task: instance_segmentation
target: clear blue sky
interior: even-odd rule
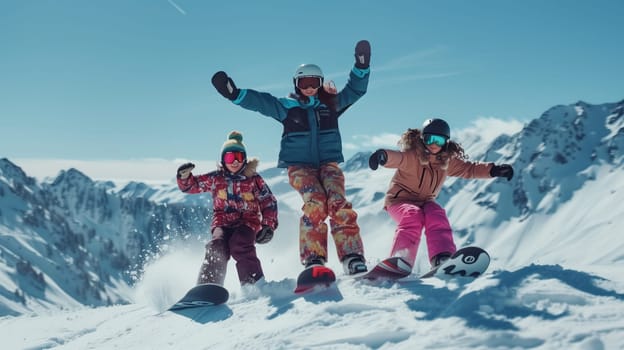
[[[341,89],[353,64],[353,47],[359,39],[369,39],[373,49],[369,92],[340,119],[344,143],[373,150],[367,138],[384,133],[398,134],[410,127],[419,127],[425,117],[444,116],[454,129],[466,127],[478,117],[527,120],[534,119],[551,106],[584,100],[590,103],[616,102],[624,98],[622,84],[624,51],[622,19],[624,1],[548,1],[544,0],[512,1],[288,1],[112,0],[100,1],[0,1],[0,157],[17,158],[116,159],[164,158],[215,159],[228,131],[237,129],[243,132],[250,154],[272,162],[277,156],[282,126],[272,119],[239,108],[218,95],[209,81],[213,73],[221,69],[229,73],[240,88],[253,88],[284,97],[291,90],[291,75],[300,63],[317,63]]]

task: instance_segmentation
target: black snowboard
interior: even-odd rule
[[[185,296],[172,306],[168,310],[177,310],[181,309],[205,306],[213,306],[225,303],[229,297],[228,291],[222,286],[217,284],[208,283],[198,285],[189,290]]]
[[[334,283],[336,279],[335,274],[331,269],[322,265],[312,265],[302,271],[299,275],[297,279],[297,284],[294,293],[299,294],[305,293],[312,290],[318,286],[325,286],[327,287]]]
[[[490,262],[490,256],[484,249],[472,246],[459,249],[451,258],[436,268],[433,269],[420,277],[421,278],[437,277],[442,278],[447,278],[456,276],[476,278],[486,271]]]

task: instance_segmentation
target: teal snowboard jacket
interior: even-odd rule
[[[332,162],[340,163],[344,161],[341,137],[337,120],[344,111],[366,93],[369,79],[370,69],[359,69],[355,67],[351,71],[346,85],[337,95],[336,111],[321,103],[317,97],[311,97],[306,104],[294,98],[278,98],[268,93],[260,92],[250,89],[241,89],[238,97],[232,102],[246,109],[258,112],[266,116],[274,118],[283,125],[283,130],[278,162],[278,167],[285,168],[292,165],[307,166],[317,168],[321,165]]]

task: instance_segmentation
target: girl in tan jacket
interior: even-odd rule
[[[430,119],[424,122],[422,131],[418,129],[409,129],[403,134],[399,143],[401,151],[379,149],[370,156],[369,165],[372,170],[376,170],[379,165],[396,169],[385,198],[384,207],[397,224],[390,256],[402,257],[412,266],[414,265],[422,231],[424,227],[429,258],[432,267],[439,265],[450,257],[457,250],[453,240],[452,230],[445,211],[435,200],[447,176],[461,177],[469,179],[478,178],[504,177],[510,180],[513,176],[513,169],[509,164],[495,165],[491,163],[469,162],[461,146],[450,139],[450,127],[443,119]]]

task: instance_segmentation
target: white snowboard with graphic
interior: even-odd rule
[[[484,249],[477,247],[472,246],[459,249],[451,258],[436,268],[419,277],[422,278],[436,277],[446,279],[458,276],[476,278],[483,274],[488,268],[490,261],[490,256]]]

